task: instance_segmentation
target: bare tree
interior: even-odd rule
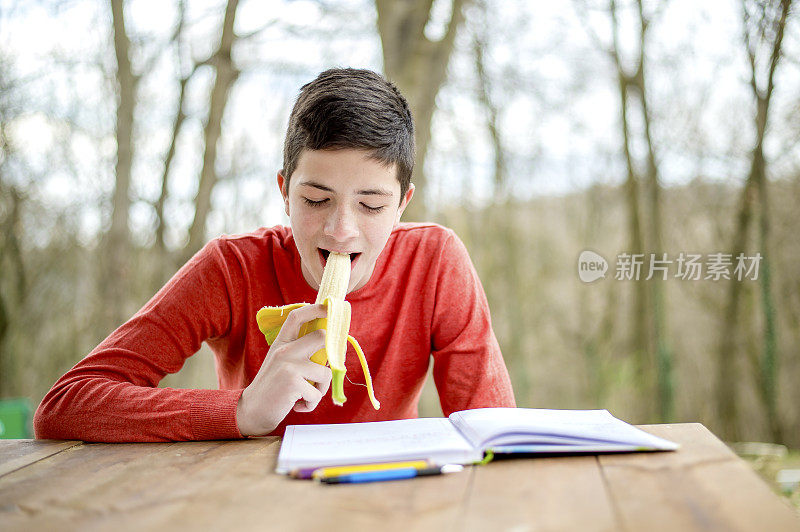
[[[233,63],[232,48],[237,39],[234,29],[234,23],[239,0],[229,0],[226,6],[219,46],[208,62],[214,66],[216,75],[210,98],[209,112],[204,129],[204,141],[205,145],[202,168],[197,193],[195,199],[195,215],[189,231],[189,239],[184,260],[201,248],[205,239],[205,225],[211,206],[211,195],[218,178],[215,166],[217,158],[217,144],[221,134],[221,124],[232,87],[239,75],[239,71]]]
[[[10,285],[0,286],[0,371],[0,397],[3,397],[9,383],[5,380],[13,378],[14,374],[5,367],[9,361],[6,350],[5,341],[6,335],[11,328],[13,315],[12,309],[17,308],[24,304],[27,287],[27,275],[20,244],[21,218],[23,199],[19,192],[13,187],[7,187],[2,181],[2,174],[0,174],[0,194],[4,199],[4,205],[0,205],[0,212],[5,211],[6,216],[0,220],[0,272],[5,279],[13,279],[15,290],[10,289]],[[4,295],[5,288],[8,288],[8,294]]]
[[[9,194],[6,190],[6,186],[4,182],[4,166],[3,162],[7,160],[8,142],[5,125],[7,121],[4,99],[0,98],[0,197],[3,201],[0,205],[0,270],[3,274],[0,279],[6,278],[6,263],[5,259],[10,242],[13,237],[14,206],[10,210],[5,200],[8,197],[15,198],[16,194]],[[0,283],[0,397],[3,396],[5,385],[3,377],[9,373],[4,367],[6,363],[5,339],[9,329],[10,321],[9,303],[6,302],[6,296],[4,296],[5,286]],[[5,89],[4,65],[0,61],[0,86]]]
[[[664,252],[662,225],[662,216],[661,187],[654,143],[651,131],[652,115],[649,109],[646,86],[646,55],[647,31],[653,15],[645,16],[642,0],[636,0],[640,26],[638,64],[634,85],[643,118],[645,144],[647,148],[646,177],[649,213],[648,236],[650,251],[658,253]],[[658,395],[659,420],[669,421],[674,418],[674,394],[673,357],[668,339],[665,299],[662,280],[653,278],[649,284],[652,310],[651,319],[651,328],[655,354]],[[666,5],[665,1],[659,5],[660,10]]]
[[[444,36],[440,40],[432,41],[425,34],[425,28],[429,21],[434,2],[430,0],[376,0],[378,18],[377,25],[383,48],[384,71],[388,78],[396,83],[407,99],[415,120],[416,162],[413,180],[416,187],[417,200],[411,203],[404,216],[408,220],[423,220],[427,215],[424,200],[426,185],[424,167],[430,136],[431,121],[435,107],[435,98],[446,78],[447,68],[457,33],[464,20],[463,7],[469,0],[452,0],[452,9]]]
[[[478,5],[481,16],[473,31],[472,48],[477,81],[477,94],[478,100],[484,109],[486,116],[486,126],[492,143],[494,155],[493,175],[492,179],[493,185],[493,198],[497,198],[506,194],[507,165],[502,130],[500,123],[500,110],[492,95],[492,86],[491,76],[487,71],[484,52],[489,44],[486,17],[488,8],[482,0]]]
[[[764,340],[760,368],[759,388],[772,435],[776,441],[782,441],[783,435],[777,409],[777,351],[775,309],[771,292],[771,260],[768,252],[769,230],[769,214],[766,177],[767,167],[763,146],[767,131],[770,103],[773,95],[775,73],[780,60],[785,25],[792,0],[750,2],[746,0],[742,2],[743,26],[743,38],[750,67],[750,85],[756,104],[754,123],[756,134],[749,171],[742,193],[733,240],[732,255],[734,260],[745,253],[747,246],[747,237],[754,209],[758,206],[759,222],[757,248],[761,256],[761,304],[764,326]],[[718,359],[717,406],[724,438],[735,439],[739,438],[736,359],[738,335],[739,305],[743,284],[732,277],[729,286]],[[758,51],[764,48],[768,51],[768,59],[765,66],[759,60]]]
[[[632,69],[626,66],[620,40],[619,6],[615,0],[610,0],[608,10],[611,25],[612,41],[609,45],[604,44],[594,31],[585,16],[585,9],[580,5],[576,11],[583,19],[584,25],[597,46],[607,54],[615,68],[619,90],[623,154],[627,173],[624,187],[627,202],[631,255],[645,255],[645,251],[663,252],[659,172],[651,128],[652,117],[648,105],[645,74],[647,61],[646,47],[648,31],[652,22],[666,4],[661,2],[654,13],[646,14],[641,0],[637,0],[636,5],[639,26]],[[657,416],[663,421],[670,420],[674,414],[673,357],[669,346],[662,281],[654,278],[649,281],[634,280],[634,289],[632,350],[635,354],[644,397],[657,397]],[[647,150],[644,177],[648,216],[644,216],[641,198],[642,178],[632,150],[633,139],[631,103],[637,103],[644,128],[642,141]]]
[[[622,137],[627,174],[625,188],[629,220],[630,254],[634,256],[644,254],[644,241],[640,200],[640,184],[632,153],[629,110],[630,90],[637,72],[631,74],[625,71],[620,55],[619,32],[616,3],[612,0],[610,6],[610,15],[612,23],[613,43],[609,53],[616,68],[619,89]],[[634,287],[633,321],[634,325],[632,347],[637,361],[638,371],[643,377],[640,382],[645,384],[644,390],[645,396],[650,397],[649,385],[652,381],[649,360],[649,347],[647,335],[649,311],[645,284],[635,280]]]
[[[179,68],[183,75],[179,82],[179,93],[170,141],[165,157],[161,179],[161,190],[155,206],[157,222],[155,244],[163,255],[166,250],[164,235],[166,227],[164,216],[164,209],[169,193],[169,177],[172,164],[176,151],[177,141],[186,117],[185,107],[186,91],[189,80],[197,69],[197,64],[190,72],[184,75],[184,68]],[[183,35],[186,18],[186,5],[185,0],[180,0],[178,6],[178,19],[173,37],[176,58],[178,65],[182,67],[183,55]]]
[[[134,75],[131,65],[130,56],[131,43],[125,25],[124,0],[111,0],[115,56],[116,62],[117,105],[115,130],[117,150],[115,169],[115,184],[112,201],[111,227],[106,235],[100,262],[102,269],[100,279],[105,309],[104,316],[108,320],[106,329],[117,327],[126,316],[125,307],[122,303],[127,296],[127,291],[130,256],[130,241],[128,228],[130,204],[130,191],[133,154],[133,139],[134,113],[139,77]]]
[[[160,181],[161,185],[159,195],[154,206],[156,218],[155,243],[153,251],[154,259],[160,266],[155,269],[152,281],[152,289],[157,290],[168,280],[177,266],[176,262],[185,256],[180,253],[172,253],[167,249],[165,237],[167,226],[165,215],[165,208],[169,196],[171,171],[177,149],[178,141],[187,117],[186,104],[189,83],[201,66],[209,65],[214,56],[201,61],[195,61],[190,68],[184,65],[184,43],[187,19],[186,14],[186,0],[178,0],[178,17],[172,39],[176,60],[181,76],[178,82],[178,95],[169,143],[165,156]]]
[[[482,229],[471,237],[480,238],[481,256],[485,263],[482,269],[490,283],[497,283],[491,287],[495,301],[502,301],[506,327],[505,340],[502,345],[504,357],[508,363],[515,382],[515,393],[522,401],[526,401],[531,387],[523,346],[525,338],[525,325],[523,321],[515,318],[515,314],[523,312],[524,303],[520,288],[524,282],[520,273],[523,267],[520,251],[520,234],[515,202],[508,195],[507,151],[502,132],[500,107],[494,93],[494,78],[487,69],[485,54],[490,44],[490,32],[492,27],[489,8],[484,1],[478,1],[475,7],[475,24],[471,24],[471,48],[476,80],[476,97],[485,114],[485,124],[493,149],[493,163],[491,203],[481,211],[481,219],[477,221]]]

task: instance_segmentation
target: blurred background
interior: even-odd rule
[[[800,448],[800,216],[800,12],[789,0],[642,1],[388,0],[295,1],[217,0],[0,0],[0,396],[5,407],[37,404],[55,380],[140,307],[211,237],[287,223],[275,182],[289,112],[300,87],[326,68],[351,66],[381,71],[407,95],[417,122],[417,193],[405,221],[431,220],[452,227],[464,241],[483,282],[519,407],[606,408],[629,423],[701,422],[728,442],[759,441]],[[162,386],[216,388],[213,359],[205,347]],[[581,281],[578,257],[588,249],[607,260],[605,278]],[[427,386],[420,403],[420,415],[440,415],[435,390]],[[737,280],[739,254],[759,266]],[[642,255],[641,275],[624,268],[626,256]],[[689,277],[681,259],[693,255],[703,270]]]

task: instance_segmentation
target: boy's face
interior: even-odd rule
[[[395,165],[387,167],[382,162],[369,158],[365,151],[353,149],[335,150],[303,150],[286,191],[284,176],[278,173],[278,184],[284,199],[285,208],[301,258],[303,276],[310,286],[319,289],[327,254],[332,251],[351,254],[351,274],[348,292],[361,288],[369,281],[378,258],[414,191],[413,183],[402,200]]]

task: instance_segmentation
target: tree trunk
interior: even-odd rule
[[[639,28],[638,55],[634,73],[627,72],[623,63],[619,41],[619,26],[616,1],[612,0],[609,8],[613,40],[608,54],[616,66],[620,96],[623,143],[627,174],[625,187],[629,213],[630,239],[630,254],[643,256],[641,277],[633,279],[633,317],[634,329],[632,337],[642,404],[644,418],[650,418],[654,413],[662,421],[667,421],[673,417],[674,401],[672,367],[672,357],[667,338],[665,299],[662,278],[655,276],[647,281],[649,262],[663,253],[662,224],[659,173],[651,131],[651,116],[647,106],[645,75],[647,29],[652,21],[644,13],[642,2],[638,1]],[[643,216],[639,195],[640,180],[631,152],[630,99],[636,97],[644,123],[643,144],[647,146],[645,184],[648,212],[649,216]]]
[[[663,278],[655,276],[649,281],[653,340],[656,358],[656,374],[659,402],[658,406],[659,421],[663,423],[671,421],[674,417],[674,385],[672,352],[669,346],[667,330],[667,321]],[[650,133],[650,123],[646,102],[646,97],[643,86],[639,94],[644,118],[646,142],[648,147],[647,179],[650,216],[649,232],[650,250],[656,253],[657,257],[664,252],[661,213],[660,185],[652,140]]]
[[[616,70],[620,108],[620,125],[622,136],[622,146],[626,169],[626,179],[623,187],[628,214],[629,242],[626,252],[633,256],[644,257],[645,237],[642,227],[644,218],[640,203],[640,180],[631,149],[630,100],[632,92],[640,83],[643,90],[644,40],[649,21],[644,18],[640,2],[640,44],[637,70],[632,74],[627,72],[621,57],[620,32],[616,0],[610,0],[608,10],[611,26],[611,43],[606,45],[593,30],[591,21],[587,14],[591,8],[587,3],[579,5],[576,13],[582,21],[588,35],[600,49],[606,52]],[[648,303],[652,295],[644,278],[632,275],[632,290],[630,351],[633,355],[636,382],[634,383],[639,396],[640,420],[650,419],[654,410],[653,405],[656,389],[652,353],[656,347],[655,334],[650,334],[655,321],[649,319],[654,310]],[[648,174],[657,176],[654,156],[648,165]],[[651,202],[658,201],[658,190],[655,197],[649,196]],[[648,235],[658,228],[650,225]],[[646,115],[646,109],[642,106],[642,112]],[[632,260],[631,267],[636,271]]]
[[[777,441],[782,441],[783,433],[777,410],[777,368],[778,364],[776,320],[771,291],[771,271],[768,253],[769,217],[766,176],[767,166],[763,150],[768,121],[770,102],[774,86],[774,74],[780,58],[782,41],[786,19],[790,8],[791,0],[782,0],[778,20],[760,19],[757,24],[774,24],[775,36],[771,44],[771,54],[765,89],[759,87],[755,49],[749,36],[747,7],[743,2],[744,24],[744,41],[751,68],[750,85],[756,101],[755,125],[756,129],[756,139],[752,153],[750,170],[743,190],[732,249],[733,260],[745,252],[748,231],[754,206],[757,200],[760,207],[758,246],[762,259],[760,284],[764,327],[764,345],[761,360],[761,372],[757,382],[772,436]],[[725,311],[718,361],[717,406],[722,426],[719,434],[724,438],[734,440],[739,439],[737,399],[737,375],[735,371],[737,347],[738,313],[742,283],[733,277],[729,283],[728,300]],[[763,32],[764,27],[760,27],[758,32]]]
[[[27,281],[20,243],[22,197],[14,186],[9,187],[7,192],[0,178],[0,192],[4,193],[10,204],[0,206],[0,212],[6,211],[7,217],[3,222],[0,234],[0,279],[13,279],[13,285],[7,285],[10,290],[7,297],[3,295],[3,286],[0,286],[0,398],[4,397],[9,395],[17,376],[14,363],[6,350],[5,340],[12,323],[12,309],[20,309],[25,303],[27,287]],[[4,132],[0,131],[0,140],[4,140]]]
[[[647,286],[642,280],[634,277],[632,281],[633,297],[632,315],[633,330],[631,348],[635,358],[637,382],[643,408],[642,415],[648,419],[651,412],[650,404],[653,390],[648,338],[648,323]],[[627,175],[624,187],[628,211],[629,239],[629,251],[632,256],[643,255],[644,247],[641,219],[639,193],[639,180],[634,165],[630,147],[631,143],[629,126],[628,109],[629,80],[623,71],[618,70],[618,80],[620,89],[621,123],[623,138],[623,147],[626,163]]]
[[[164,216],[164,207],[169,194],[169,178],[172,162],[176,151],[177,141],[185,119],[184,105],[186,97],[186,88],[189,80],[196,70],[196,66],[192,71],[180,79],[179,86],[179,94],[169,147],[164,160],[164,165],[161,178],[161,190],[155,207],[157,222],[155,244],[158,253],[163,257],[166,253],[166,244],[164,238],[166,227]],[[178,64],[182,66],[182,46],[183,30],[185,22],[186,10],[185,1],[180,1],[179,6],[179,19],[175,33],[176,49],[176,57]],[[164,282],[157,282],[159,288]]]
[[[478,85],[477,89],[478,99],[486,112],[486,124],[492,143],[494,153],[493,182],[493,192],[492,197],[496,199],[503,197],[507,194],[506,185],[506,161],[504,144],[501,135],[499,121],[499,109],[492,97],[489,76],[486,71],[484,56],[484,51],[487,46],[488,38],[484,30],[487,25],[485,17],[487,7],[481,2],[480,7],[483,18],[479,20],[473,38],[473,55]]]
[[[452,12],[444,37],[438,41],[431,41],[424,34],[424,29],[429,19],[433,0],[376,0],[378,31],[382,42],[384,69],[386,76],[397,85],[408,101],[415,121],[416,160],[413,178],[416,188],[416,200],[411,203],[404,213],[404,220],[425,220],[428,215],[425,203],[426,180],[424,167],[430,136],[431,121],[435,107],[435,98],[446,78],[447,67],[454,45],[456,34],[464,19],[463,6],[469,0],[452,0]]]
[[[761,367],[761,383],[762,397],[772,438],[776,442],[783,442],[784,438],[782,426],[779,415],[777,402],[778,398],[778,382],[777,378],[779,361],[776,320],[776,310],[772,294],[772,287],[771,256],[769,242],[769,213],[767,193],[767,183],[763,173],[758,182],[760,204],[759,251],[762,257],[760,275],[760,284],[764,326],[764,351]]]
[[[777,442],[782,442],[784,438],[777,405],[778,389],[777,377],[779,360],[776,319],[776,311],[772,295],[771,256],[769,243],[770,221],[766,162],[763,151],[763,145],[768,117],[769,106],[774,86],[774,73],[781,55],[782,41],[790,4],[790,0],[782,0],[780,17],[776,24],[776,31],[772,51],[766,90],[762,95],[758,89],[754,72],[750,82],[758,102],[757,125],[758,136],[753,156],[752,176],[758,192],[759,204],[759,217],[758,248],[762,258],[760,276],[760,283],[764,330],[763,356],[761,357],[760,386],[762,399],[772,438]]]
[[[641,220],[639,192],[639,178],[636,171],[631,150],[631,140],[629,112],[629,103],[630,89],[634,81],[624,70],[619,53],[618,35],[619,31],[616,9],[616,3],[612,1],[610,7],[613,35],[611,55],[616,67],[620,101],[620,113],[623,147],[627,173],[625,185],[626,200],[628,208],[630,246],[629,251],[632,256],[642,256],[644,252],[644,239]],[[643,419],[650,419],[653,393],[653,381],[650,352],[648,340],[649,311],[647,297],[647,285],[635,275],[632,282],[633,290],[632,322],[634,326],[632,337],[632,348],[636,366],[637,386],[641,400]]]
[[[138,79],[133,73],[130,60],[130,44],[125,25],[123,0],[111,0],[115,53],[117,65],[117,73],[116,78],[118,93],[116,120],[116,134],[117,154],[115,168],[115,185],[112,202],[111,226],[106,236],[99,263],[103,270],[99,277],[104,303],[101,315],[107,320],[103,328],[110,329],[120,325],[128,313],[124,304],[128,291],[130,264],[130,242],[128,225],[129,221],[131,175],[133,155],[133,137],[134,115]]]
[[[737,359],[736,355],[738,340],[737,330],[738,310],[741,293],[742,284],[731,279],[729,286],[727,302],[724,313],[720,347],[717,362],[717,385],[716,392],[717,414],[720,424],[717,431],[722,438],[728,440],[738,440],[740,434],[738,424],[738,399],[737,395],[738,381]],[[737,224],[733,239],[732,257],[736,257],[743,252],[746,244],[755,192],[752,181],[749,176],[744,187],[737,217]]]
[[[522,295],[523,276],[519,275],[523,267],[518,229],[518,210],[507,194],[508,189],[506,163],[506,152],[499,122],[500,112],[491,92],[491,80],[486,70],[484,53],[488,40],[485,17],[487,7],[481,2],[478,10],[482,18],[476,26],[472,42],[472,49],[477,81],[478,100],[486,112],[486,127],[490,137],[494,154],[492,203],[483,211],[485,219],[484,236],[493,235],[482,240],[495,248],[482,250],[492,259],[496,269],[491,275],[500,285],[498,292],[503,303],[506,337],[503,347],[503,353],[514,379],[516,399],[523,405],[530,404],[531,384],[530,372],[524,351],[526,303]]]
[[[158,249],[162,252],[166,252],[166,246],[164,234],[166,229],[164,217],[164,208],[169,192],[169,177],[172,163],[176,150],[177,139],[186,116],[183,109],[188,78],[182,78],[180,81],[180,91],[170,144],[164,161],[164,165],[161,178],[161,189],[160,194],[155,206],[157,222],[155,244]]]
[[[638,68],[635,77],[636,94],[639,100],[644,126],[645,143],[647,147],[647,166],[646,176],[649,204],[649,251],[659,254],[664,252],[662,221],[662,206],[660,196],[661,186],[659,180],[659,173],[651,131],[651,116],[647,102],[645,67],[645,57],[646,33],[649,22],[644,15],[642,1],[637,2],[640,23]],[[655,353],[655,365],[658,394],[658,413],[660,422],[670,422],[674,417],[674,385],[672,355],[668,340],[663,278],[654,277],[649,282],[651,309],[651,328]]]
[[[234,23],[238,0],[228,0],[224,18],[220,44],[211,61],[216,71],[215,82],[211,92],[209,114],[204,130],[205,147],[202,168],[197,193],[195,199],[195,215],[189,231],[189,240],[183,260],[187,260],[204,245],[206,221],[211,207],[211,195],[218,178],[216,171],[217,144],[221,134],[221,125],[231,88],[239,74],[232,60],[232,48],[237,37],[234,32]]]

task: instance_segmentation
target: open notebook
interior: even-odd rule
[[[483,461],[485,455],[508,453],[593,453],[674,450],[678,448],[677,444],[649,434],[614,417],[606,410],[558,410],[511,408],[485,408],[455,412],[447,418],[424,418],[379,422],[315,425],[293,425],[286,428],[275,471],[285,474],[293,469],[420,459],[426,459],[437,465],[452,463],[467,464]]]

